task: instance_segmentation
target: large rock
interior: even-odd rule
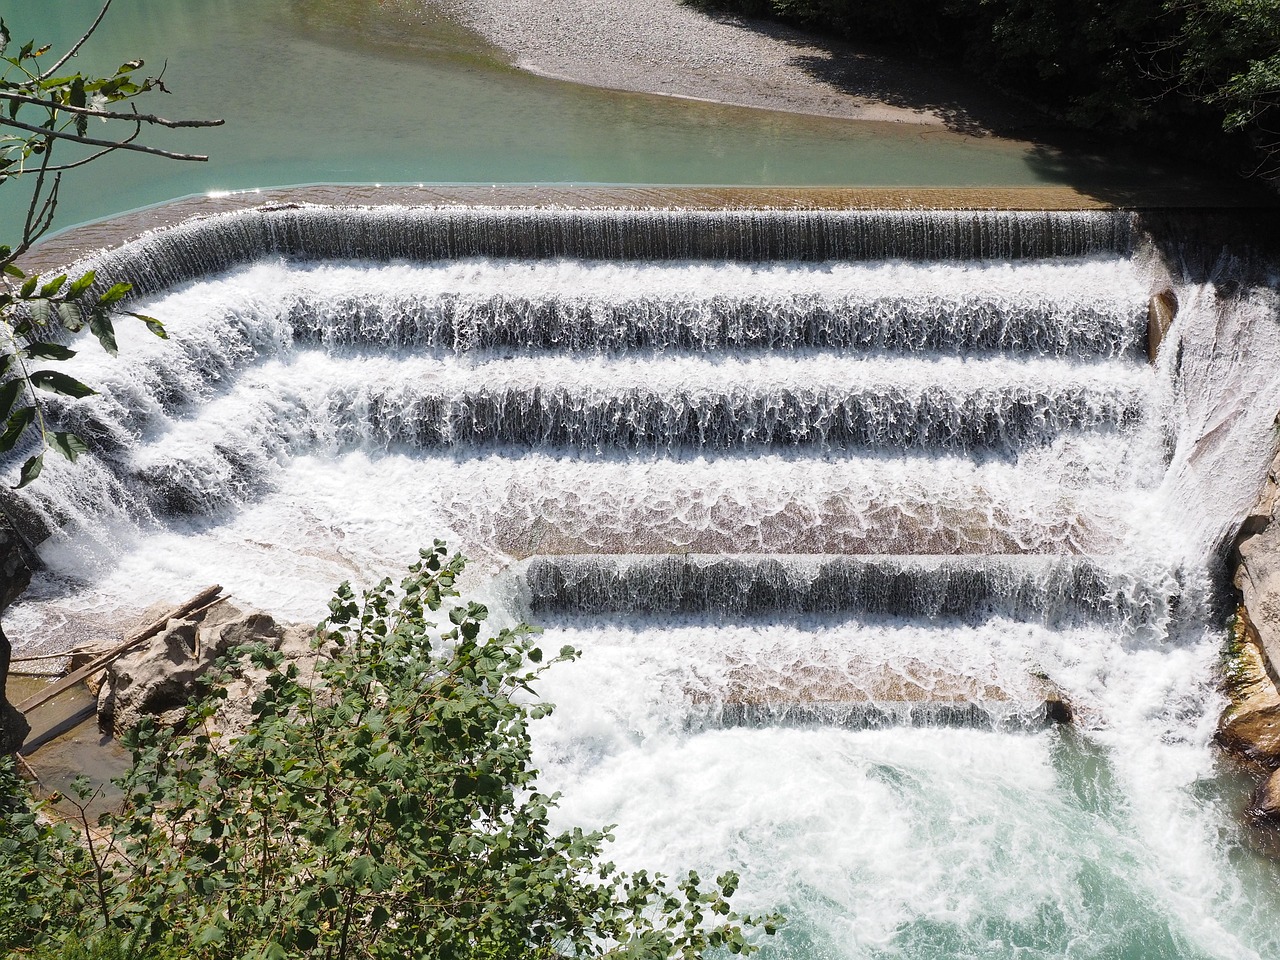
[[[0,518],[0,614],[28,587],[31,577],[31,570],[25,559],[25,548],[20,537],[6,519]],[[13,753],[20,749],[30,729],[25,717],[8,702],[5,691],[10,666],[11,650],[10,642],[0,628],[0,755]]]
[[[1256,505],[1243,522],[1235,550],[1237,564],[1234,581],[1241,594],[1251,627],[1269,664],[1280,665],[1280,523],[1276,522],[1280,499],[1280,456],[1269,469],[1265,485]]]
[[[1176,316],[1179,303],[1176,295],[1172,289],[1165,289],[1155,294],[1150,298],[1148,312],[1148,332],[1147,348],[1149,361],[1153,363],[1156,361],[1163,342]]]
[[[1254,794],[1249,807],[1249,814],[1253,819],[1273,824],[1280,824],[1280,769],[1271,773],[1269,777],[1262,782]]]
[[[1242,542],[1239,548],[1241,563],[1237,570],[1236,581],[1260,646],[1270,664],[1280,664],[1280,525],[1273,522],[1260,533]]]
[[[99,723],[118,735],[136,725],[145,716],[155,716],[161,723],[172,724],[181,721],[186,706],[200,690],[199,679],[234,646],[261,642],[294,660],[310,649],[309,639],[314,629],[280,624],[264,612],[243,610],[226,601],[203,613],[198,620],[171,620],[158,635],[114,662],[106,674],[98,696]],[[251,676],[244,691],[232,684],[227,710],[233,727],[240,712],[247,718],[247,703],[253,699],[253,681],[260,678]]]
[[[1227,691],[1231,701],[1220,719],[1218,737],[1220,742],[1231,751],[1250,759],[1273,766],[1280,763],[1280,690],[1269,670],[1248,610],[1242,606],[1237,613],[1233,629],[1232,647],[1228,662],[1226,681]]]

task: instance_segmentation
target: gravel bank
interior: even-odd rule
[[[954,73],[920,64],[874,55],[839,42],[829,41],[774,23],[706,13],[675,0],[443,0],[444,11],[506,52],[515,66],[537,74],[605,87],[842,118],[947,126],[976,134],[1021,127],[1032,120]]]

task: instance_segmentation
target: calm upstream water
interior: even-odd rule
[[[474,36],[442,21],[401,13],[413,4],[352,0],[118,0],[78,66],[107,74],[127,58],[142,57],[149,73],[168,61],[165,77],[173,96],[153,95],[142,107],[169,117],[225,118],[226,127],[201,131],[158,131],[150,142],[170,149],[211,155],[209,164],[187,164],[121,154],[68,174],[59,213],[60,228],[192,194],[310,183],[561,183],[1018,186],[1065,182],[1098,172],[1097,161],[1071,160],[1010,141],[979,139],[911,125],[848,122],[606,91],[538,78],[509,69]],[[99,0],[10,0],[4,12],[17,41],[37,37],[66,45],[94,17]],[[20,211],[21,183],[0,189],[0,221],[13,224]]]
[[[533,727],[544,786],[562,792],[561,825],[618,823],[612,857],[630,867],[741,873],[740,905],[792,918],[764,955],[771,960],[1271,959],[1280,955],[1280,867],[1256,852],[1239,816],[1250,784],[1221,761],[1211,741],[1222,699],[1215,683],[1224,627],[1210,587],[1214,546],[1256,494],[1255,452],[1267,445],[1280,394],[1276,296],[1221,301],[1212,285],[1179,284],[1180,315],[1158,365],[1146,362],[1143,337],[1151,267],[1133,244],[1129,214],[835,213],[300,209],[225,215],[129,246],[102,266],[138,280],[146,312],[167,320],[170,342],[123,323],[119,359],[86,349],[74,363],[104,396],[67,404],[59,416],[97,443],[98,455],[52,466],[23,496],[31,510],[66,526],[41,548],[48,567],[5,621],[10,636],[72,643],[154,601],[186,596],[211,581],[282,616],[314,622],[336,580],[392,576],[422,543],[440,535],[473,558],[472,584],[501,616],[529,618],[584,655],[549,672],[541,691],[558,709]],[[1071,699],[1074,724],[1047,723],[1050,687]]]

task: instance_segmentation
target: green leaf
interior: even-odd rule
[[[62,361],[69,360],[77,352],[61,344],[36,342],[29,345],[23,349],[23,354],[28,358],[35,358]]]
[[[27,277],[20,290],[20,296],[25,299],[31,296],[38,285],[39,279],[37,275],[33,275]]]
[[[59,319],[65,329],[73,333],[82,330],[84,326],[84,312],[78,303],[63,300],[54,302]]]
[[[56,277],[42,286],[40,290],[40,296],[44,298],[54,297],[68,279],[65,273]]]
[[[89,449],[81,438],[73,434],[65,432],[54,432],[51,437],[53,448],[57,450],[69,461],[75,462],[80,454],[87,453]]]
[[[225,937],[225,931],[219,926],[215,924],[204,927],[199,933],[196,938],[196,946],[207,946],[216,943],[220,943],[224,941]]]
[[[29,458],[23,465],[21,469],[19,482],[13,489],[20,489],[26,486],[37,478],[41,473],[43,466],[43,454],[38,454]]]
[[[0,423],[8,420],[14,405],[24,390],[25,382],[20,376],[5,382],[0,388]],[[6,361],[10,361],[13,355],[6,355]]]
[[[0,436],[0,453],[7,452],[15,446],[24,431],[36,420],[36,408],[32,406],[26,406],[14,411],[8,418],[5,430]]]
[[[96,277],[96,272],[91,270],[83,275],[75,279],[71,284],[66,293],[66,299],[74,299],[79,297],[94,281]]]
[[[24,272],[14,264],[10,263],[5,265],[3,269],[5,274],[20,279],[24,279],[26,276]],[[5,257],[9,254],[5,253]]]
[[[39,370],[31,374],[30,379],[33,386],[51,392],[76,398],[81,398],[96,395],[96,391],[74,378],[62,372],[50,370]]]
[[[126,312],[128,316],[131,316],[143,322],[151,333],[162,339],[168,339],[168,334],[162,322],[155,318],[137,313]]]
[[[98,339],[104,350],[114,357],[117,353],[118,349],[112,322],[109,315],[105,310],[96,309],[90,312],[89,326],[91,331]]]
[[[104,293],[98,299],[98,305],[102,307],[108,307],[113,305],[123,299],[132,289],[132,284],[125,282],[121,282],[113,285]]]

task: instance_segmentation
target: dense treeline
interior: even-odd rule
[[[1030,98],[1075,125],[1087,129],[1155,138],[1194,154],[1241,166],[1248,175],[1280,179],[1280,0],[899,0],[887,4],[877,0],[688,0],[696,5],[758,16],[772,16],[857,41],[888,44],[914,54],[954,62],[1000,86]]]

